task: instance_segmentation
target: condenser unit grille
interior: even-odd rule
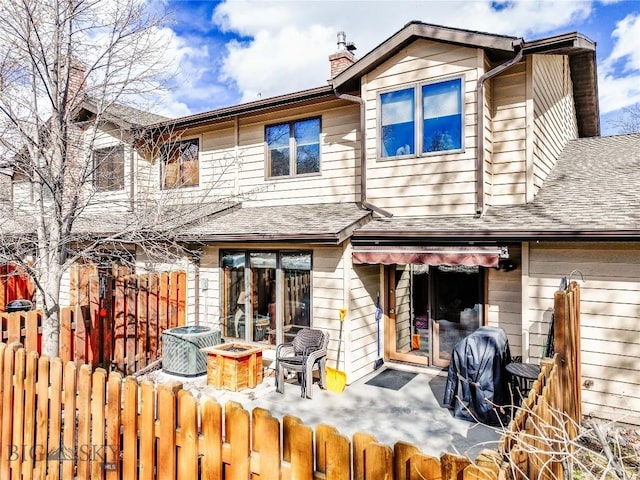
[[[171,328],[164,331],[162,335],[162,369],[167,373],[183,376],[195,376],[204,374],[207,370],[207,355],[199,349],[216,345],[221,343],[221,331],[210,327],[196,325]]]

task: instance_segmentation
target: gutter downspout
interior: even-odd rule
[[[521,38],[514,41],[514,46],[517,50],[515,57],[483,74],[478,80],[477,86],[476,97],[477,106],[476,110],[478,119],[477,124],[477,163],[476,167],[477,171],[477,178],[476,215],[480,218],[484,213],[485,202],[484,199],[484,103],[485,82],[522,60],[524,39]]]
[[[348,94],[340,93],[334,87],[334,92],[337,97],[344,100],[359,104],[360,108],[360,132],[361,130],[360,146],[361,188],[361,198],[360,203],[362,207],[373,211],[386,217],[392,217],[393,214],[383,209],[372,204],[367,201],[367,189],[366,166],[366,131],[365,108],[365,101],[360,97]]]

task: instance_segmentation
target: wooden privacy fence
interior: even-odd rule
[[[320,425],[313,429],[294,417],[273,418],[267,410],[256,408],[250,413],[234,402],[228,402],[224,408],[213,399],[205,398],[200,403],[178,383],[156,387],[148,382],[137,383],[137,379],[98,368],[94,372],[87,364],[78,368],[75,363],[41,357],[35,352],[28,352],[18,344],[0,344],[0,478],[6,480],[26,478],[126,480],[203,479],[287,479],[372,480],[387,479],[432,480],[497,479],[498,468],[489,460],[471,466],[465,458],[448,454],[436,458],[425,455],[415,446],[400,442],[392,448],[381,444],[371,435],[356,433],[351,440],[329,425]]]
[[[581,419],[580,321],[580,290],[577,282],[572,282],[566,290],[556,292],[554,299],[554,344],[555,354],[553,359],[542,359],[541,364],[541,373],[511,422],[502,438],[500,451],[510,460],[504,468],[509,470],[508,475],[515,479],[529,479],[556,480],[566,478],[563,468],[563,463],[572,452],[572,443],[577,434]]]
[[[103,283],[101,288],[99,277],[95,275],[89,278],[88,304],[62,308],[60,315],[60,356],[63,362],[73,360],[79,365],[86,363],[92,366],[109,366],[129,374],[141,369],[161,356],[161,336],[164,329],[185,325],[186,293],[186,274],[182,272],[164,273],[122,276]],[[0,313],[2,340],[8,343],[21,342],[27,350],[41,351],[42,335],[42,311]]]

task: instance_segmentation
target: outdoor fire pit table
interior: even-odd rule
[[[224,389],[236,391],[246,388],[254,388],[263,381],[262,353],[263,347],[238,343],[229,343],[204,348],[200,350],[207,354],[207,384],[214,386],[219,389]]]

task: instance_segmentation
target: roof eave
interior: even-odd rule
[[[301,243],[331,245],[339,245],[342,241],[339,234],[326,233],[324,234],[262,234],[254,233],[252,234],[209,234],[181,235],[179,240],[183,242],[198,243],[244,243],[248,242],[257,243]]]
[[[465,30],[416,22],[411,22],[393,35],[345,70],[331,80],[334,88],[339,89],[354,79],[360,77],[388,59],[409,43],[417,39],[421,38],[459,45],[509,52],[513,52],[515,37],[500,36]]]
[[[185,117],[148,125],[144,129],[153,130],[161,130],[168,127],[180,129],[197,127],[215,123],[246,115],[250,115],[280,108],[284,106],[311,103],[331,97],[336,97],[331,86],[322,86],[311,89],[278,96],[218,109]]]
[[[401,234],[395,231],[376,231],[370,230],[356,232],[351,240],[355,243],[375,241],[388,241],[396,239],[401,243],[408,239],[414,241],[418,240],[431,241],[479,241],[483,240],[508,241],[553,240],[592,241],[640,241],[640,230],[548,230],[544,231],[528,230],[471,230],[443,231],[403,230]]]

